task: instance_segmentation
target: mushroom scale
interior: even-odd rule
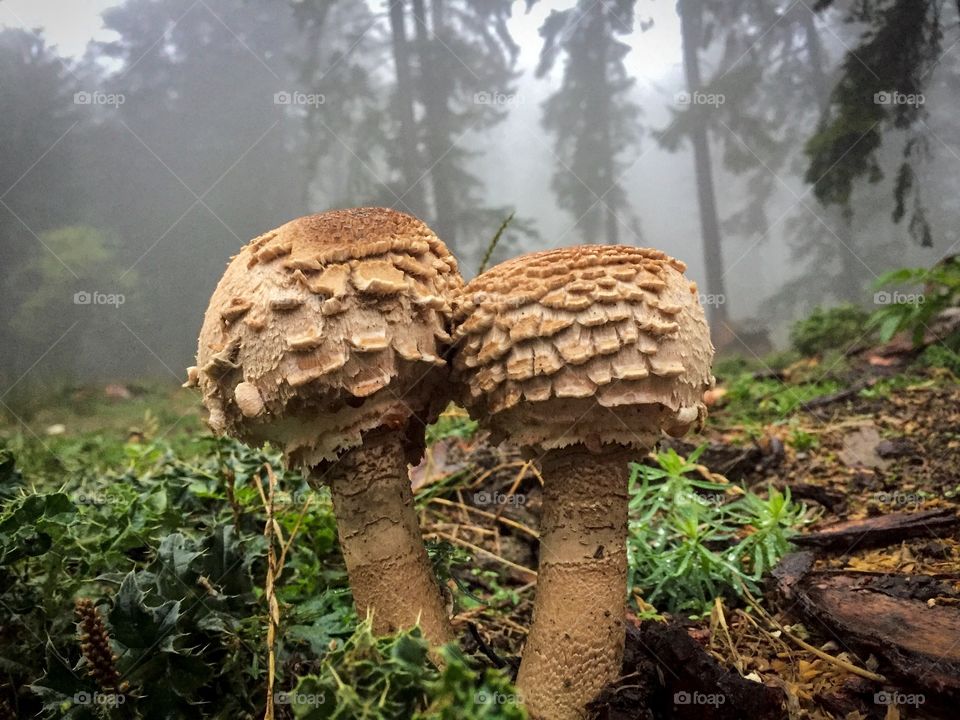
[[[445,355],[449,345],[450,297],[463,286],[454,257],[426,225],[411,216],[378,207],[333,211],[296,219],[251,241],[232,259],[212,296],[200,333],[197,366],[188,370],[188,384],[200,387],[212,430],[258,446],[268,441],[283,450],[287,463],[330,487],[341,545],[359,615],[372,612],[374,631],[384,634],[419,623],[426,637],[438,645],[453,639],[444,603],[420,534],[406,463],[419,461],[424,449],[424,429],[451,399]]]
[[[232,259],[210,302],[200,335],[196,376],[213,429],[258,445],[268,440],[283,449],[291,465],[310,468],[335,459],[346,449],[360,446],[362,434],[380,426],[384,417],[408,419],[418,424],[430,423],[442,408],[447,394],[442,355],[449,342],[446,325],[450,307],[445,299],[462,285],[455,259],[426,225],[411,216],[378,207],[334,211],[296,219],[251,241]],[[423,451],[416,443],[408,449],[412,459]]]
[[[513,443],[542,451],[581,443],[592,449],[609,442],[644,450],[653,444],[662,428],[679,436],[705,419],[702,391],[713,383],[711,367],[713,348],[695,284],[684,277],[685,264],[657,250],[624,246],[580,246],[531,254],[500,264],[468,283],[454,305],[456,353],[453,373],[464,386],[462,401],[473,415],[482,417],[495,442],[509,437]]]
[[[710,368],[714,351],[695,285],[684,277],[685,265],[657,250],[620,246],[580,246],[524,255],[495,267],[468,283],[454,303],[454,374],[463,404],[497,442],[506,438],[540,461],[544,485],[538,582],[533,618],[517,679],[518,690],[533,719],[578,720],[586,716],[586,704],[619,674],[623,653],[627,566],[628,462],[654,446],[662,430],[679,436],[706,419],[702,393],[714,383]]]

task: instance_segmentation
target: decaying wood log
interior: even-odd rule
[[[859,381],[842,390],[830,394],[819,396],[805,402],[801,403],[801,407],[809,412],[839,402],[853,398],[862,390],[873,385],[877,382],[877,378],[870,378],[870,379]]]
[[[928,536],[940,539],[960,526],[960,517],[952,508],[938,508],[933,510],[911,513],[903,512],[856,520],[848,520],[830,525],[818,531],[797,536],[792,540],[798,545],[848,552],[856,548],[872,547],[894,544],[908,538]]]
[[[774,486],[781,491],[789,490],[794,500],[809,500],[818,503],[832,513],[839,513],[846,507],[847,497],[844,493],[824,486],[811,483],[793,482],[773,482]]]
[[[840,645],[867,656],[872,653],[883,661],[880,669],[887,677],[899,679],[936,693],[960,693],[960,607],[954,604],[960,595],[957,578],[885,573],[842,571],[811,571],[812,553],[797,553],[786,558],[774,574],[777,579],[777,590],[788,602],[788,606],[810,623],[810,627],[825,628]]]
[[[692,637],[681,623],[644,622],[638,627],[628,624],[622,677],[618,682],[607,687],[589,707],[592,717],[604,720],[649,720],[667,717],[682,720],[742,720],[779,720],[784,717],[782,692],[778,689],[741,677],[736,671],[722,666]]]

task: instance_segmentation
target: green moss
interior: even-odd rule
[[[864,336],[869,314],[860,308],[850,304],[844,304],[829,309],[817,308],[809,317],[794,324],[790,334],[791,343],[798,352],[805,356],[821,355],[830,350],[845,351],[853,344],[861,341],[865,342],[869,339]]]

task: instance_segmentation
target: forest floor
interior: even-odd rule
[[[845,720],[950,717],[948,702],[959,691],[960,633],[951,635],[960,605],[960,542],[956,520],[960,494],[960,386],[950,370],[864,352],[840,361],[800,360],[776,370],[753,362],[719,370],[710,418],[702,435],[668,443],[683,457],[705,443],[696,470],[711,481],[766,497],[771,487],[788,490],[815,513],[816,521],[802,527],[789,558],[752,593],[737,587],[700,612],[667,616],[633,593],[622,681],[607,689],[592,709],[600,718],[804,718]],[[446,581],[460,645],[509,673],[515,670],[531,616],[537,568],[537,532],[542,480],[535,467],[510,446],[492,447],[462,412],[452,408],[431,429],[426,457],[412,474],[425,537],[448,549]],[[64,447],[101,465],[120,464],[131,443],[165,441],[174,449],[203,434],[195,395],[147,385],[68,389],[0,425],[0,440],[26,458],[25,477],[45,466],[25,453],[25,447],[53,445],[62,458]],[[306,652],[287,658],[286,671],[313,667]],[[138,562],[154,551],[135,548],[126,552]],[[818,534],[826,527],[846,522],[838,534]],[[100,437],[119,443],[105,448]],[[636,459],[652,465],[654,456]]]
[[[792,496],[820,512],[817,522],[801,530],[805,535],[842,521],[858,521],[904,513],[955,518],[960,502],[960,387],[953,376],[940,369],[903,373],[896,367],[874,366],[861,357],[837,373],[825,373],[819,362],[807,360],[776,373],[767,369],[752,374],[751,396],[733,398],[724,382],[702,436],[667,443],[683,455],[708,442],[699,462],[703,472],[762,494],[768,486],[791,489]],[[748,716],[858,720],[866,718],[956,717],[945,708],[946,690],[889,664],[897,639],[875,655],[861,637],[846,637],[842,630],[800,609],[798,600],[777,591],[775,579],[768,578],[763,595],[718,600],[709,616],[681,621],[687,632],[722,669],[778,689],[785,706],[772,714]],[[509,666],[515,666],[529,624],[535,588],[538,520],[542,477],[512,448],[489,448],[481,434],[468,439],[448,437],[433,444],[415,477],[420,497],[433,482],[446,487],[451,476],[458,478],[454,488],[432,494],[423,506],[422,521],[427,535],[463,546],[508,592],[489,592],[502,600],[473,608],[456,616],[462,637],[473,623],[484,643]],[[944,581],[923,595],[919,606],[960,608],[960,542],[957,523],[921,520],[915,529],[876,537],[858,522],[837,542],[812,554],[810,571],[846,571],[921,582]],[[631,613],[630,622],[642,631],[630,632],[621,688],[612,689],[597,707],[600,718],[747,717],[744,707],[677,707],[674,696],[636,691],[639,661],[657,661],[650,622]],[[701,685],[672,674],[668,657],[659,657],[661,684],[692,697],[719,693],[717,676],[705,676]],[[960,667],[960,633],[938,647],[954,671]],[[828,374],[836,381],[820,388],[818,379]],[[473,573],[461,579],[475,587],[479,578]],[[860,596],[853,592],[848,603],[857,604]],[[637,596],[638,608],[650,609]]]

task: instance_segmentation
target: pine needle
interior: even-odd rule
[[[504,219],[488,246],[484,256],[477,271],[477,275],[483,273],[489,263],[493,253],[503,234],[513,219],[515,214],[514,210],[508,217]]]

